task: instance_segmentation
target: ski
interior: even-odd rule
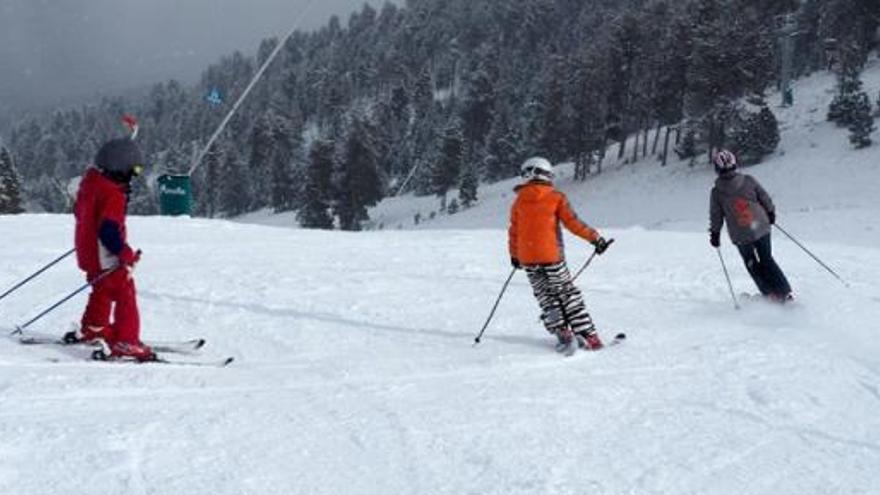
[[[132,359],[99,358],[91,357],[86,358],[86,362],[103,362],[116,364],[147,365],[153,364],[172,365],[188,367],[205,367],[222,368],[227,366],[233,362],[234,358],[230,356],[224,359],[204,361],[173,359],[169,359],[158,357],[156,359],[147,361],[139,361]],[[70,361],[57,358],[50,358],[46,360],[53,363],[70,363]]]
[[[107,355],[103,349],[96,349],[91,354],[91,360],[116,363],[145,364],[151,364],[151,363],[172,365],[202,367],[226,367],[234,361],[234,358],[230,356],[216,361],[194,360],[178,359],[169,359],[153,354],[152,359],[142,361],[125,357],[117,358]]]
[[[171,360],[158,357],[152,361],[148,361],[145,363],[156,363],[181,366],[204,367],[211,367],[222,368],[227,366],[234,361],[234,357],[231,356],[215,361],[202,361],[180,360],[175,359]]]
[[[205,367],[222,368],[227,366],[233,362],[234,358],[230,356],[219,360],[198,360],[170,359],[158,356],[154,359],[145,361],[139,361],[131,359],[101,358],[95,358],[94,356],[90,359],[95,361],[119,364],[127,364],[144,365],[157,364],[181,366],[192,367]]]
[[[179,354],[189,354],[194,353],[202,348],[207,343],[204,338],[176,341],[155,341],[145,342],[145,344],[151,347],[154,351]],[[44,335],[27,335],[18,338],[18,342],[23,345],[44,345],[67,346],[85,346],[94,347],[93,345],[85,342],[77,341],[69,342],[61,338]]]

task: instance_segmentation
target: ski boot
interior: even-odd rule
[[[123,342],[117,342],[109,346],[109,353],[107,348],[96,349],[92,354],[92,358],[96,360],[132,360],[138,362],[147,362],[157,360],[157,356],[150,347],[140,342],[133,343]]]
[[[81,343],[88,344],[97,343],[98,340],[106,340],[106,336],[105,331],[108,327],[88,325],[83,325],[82,327],[68,332],[63,335],[63,341],[67,344],[77,344]]]
[[[576,339],[579,347],[588,350],[594,351],[602,349],[604,345],[597,332],[594,330],[589,332],[585,331],[581,331],[576,334]]]
[[[571,329],[566,326],[556,331],[555,334],[558,340],[557,344],[555,346],[555,350],[563,355],[570,356],[577,350],[577,342]]]

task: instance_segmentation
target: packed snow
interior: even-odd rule
[[[232,221],[147,217],[129,219],[130,242],[145,253],[136,273],[145,341],[205,337],[209,343],[195,359],[237,358],[225,369],[91,362],[86,349],[20,346],[11,338],[0,343],[0,494],[386,494],[650,493],[739,494],[880,493],[880,338],[880,236],[876,227],[880,150],[849,151],[845,132],[822,123],[822,99],[829,82],[820,77],[801,82],[799,107],[782,113],[784,132],[779,155],[748,171],[762,181],[779,206],[779,221],[851,284],[846,288],[779,232],[774,234],[774,250],[799,299],[786,307],[746,301],[736,312],[706,230],[711,170],[674,163],[665,170],[645,162],[617,167],[583,184],[559,180],[584,218],[618,241],[577,281],[604,338],[626,331],[629,339],[619,347],[562,358],[537,320],[538,309],[523,273],[516,273],[480,346],[471,346],[509,272],[505,229],[511,182],[482,189],[480,206],[399,231],[396,227],[434,199],[400,198],[372,211],[385,216],[385,230],[361,233],[317,232]],[[0,291],[69,249],[74,224],[68,215],[0,216]],[[70,258],[0,303],[0,329],[8,332],[83,283]],[[59,335],[77,321],[85,300],[81,295],[26,330]],[[724,239],[723,250],[736,292],[755,291],[734,248]],[[573,270],[588,258],[590,246],[569,236],[566,250]]]

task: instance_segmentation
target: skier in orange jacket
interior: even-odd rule
[[[511,209],[509,233],[509,250],[513,268],[524,268],[542,311],[541,317],[546,329],[558,339],[557,350],[561,352],[573,352],[576,345],[593,350],[600,349],[603,345],[584,303],[582,294],[574,285],[564,257],[564,249],[560,222],[572,233],[594,244],[597,254],[601,254],[608,248],[608,242],[596,231],[577,217],[564,194],[554,188],[552,181],[554,176],[552,165],[544,158],[536,157],[528,160],[521,166],[521,173],[526,182],[514,188],[517,195]]]

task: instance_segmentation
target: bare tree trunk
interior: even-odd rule
[[[666,166],[667,164],[669,144],[671,129],[670,127],[667,127],[664,141],[664,145],[663,149],[661,166]]]
[[[617,158],[619,162],[624,157],[626,148],[626,144],[628,137],[624,133],[621,141],[619,141],[619,150]]]
[[[575,170],[574,179],[577,181],[582,181],[586,179],[586,165],[583,152],[578,152],[575,162]]]
[[[652,155],[656,155],[657,153],[657,149],[659,141],[659,137],[662,129],[662,125],[660,121],[658,119],[654,139],[654,140],[652,148]]]
[[[635,163],[638,159],[639,141],[640,133],[640,129],[637,127],[634,133],[634,141],[633,146],[632,163]]]
[[[647,123],[645,123],[643,139],[643,147],[642,154],[643,158],[648,156],[648,146],[650,127]]]

